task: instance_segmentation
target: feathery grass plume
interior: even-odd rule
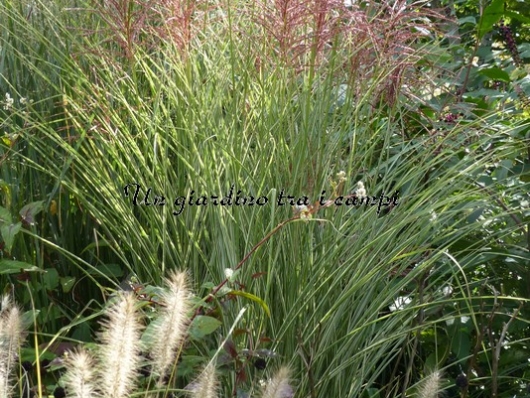
[[[213,398],[217,397],[217,378],[215,368],[215,364],[210,361],[198,377],[196,381],[190,384],[186,389],[190,390],[190,396],[193,398]]]
[[[104,329],[100,336],[101,346],[99,355],[100,363],[99,375],[101,388],[103,396],[107,398],[124,398],[133,390],[141,359],[140,350],[141,325],[138,318],[139,314],[136,310],[136,301],[134,295],[130,292],[119,294],[117,303],[111,306],[107,313],[108,319],[103,323]]]
[[[67,370],[64,377],[64,381],[67,388],[67,398],[92,398],[99,397],[97,396],[93,382],[95,374],[94,373],[94,360],[90,354],[84,349],[80,349],[79,351],[72,353],[68,353],[65,364]]]
[[[434,371],[425,378],[423,379],[417,396],[420,398],[437,398],[440,390],[441,372],[439,371]]]
[[[13,389],[11,385],[11,377],[10,377],[19,348],[24,336],[20,311],[18,307],[12,303],[8,296],[2,296],[0,314],[0,397],[4,397],[8,398],[12,396]]]
[[[155,340],[151,349],[151,355],[153,359],[153,369],[159,374],[161,379],[165,377],[174,359],[176,353],[184,339],[188,323],[188,319],[187,315],[191,307],[190,298],[190,292],[187,283],[187,276],[185,272],[181,272],[173,271],[166,281],[168,288],[166,292],[162,294],[161,300],[164,305],[161,310],[160,317],[157,321],[154,332]]]
[[[277,372],[266,385],[261,398],[292,398],[294,395],[293,387],[289,384],[290,380],[290,370],[286,367],[281,367]]]

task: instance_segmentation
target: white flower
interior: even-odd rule
[[[305,205],[296,205],[295,204],[294,209],[295,214],[300,214],[300,219],[306,220],[311,218],[311,213],[309,208]]]
[[[337,173],[337,177],[340,184],[340,182],[345,182],[346,180],[346,172],[342,170],[341,171]]]
[[[3,108],[5,110],[10,110],[14,102],[13,97],[12,99],[9,93],[6,93],[5,96],[5,104]]]
[[[357,184],[357,188],[355,192],[358,197],[366,197],[367,192],[362,181],[359,181]]]
[[[431,222],[435,222],[438,218],[437,213],[433,210],[431,210],[430,213],[430,217],[429,221]]]
[[[306,212],[308,209],[306,205],[295,205],[294,207],[295,213],[297,213]]]
[[[225,275],[225,278],[230,280],[230,279],[233,275],[234,271],[230,268],[226,268],[224,271]]]
[[[27,98],[23,97],[21,97],[19,101],[21,102],[19,103],[23,105],[27,103]]]

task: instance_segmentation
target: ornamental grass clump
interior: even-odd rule
[[[97,352],[97,362],[91,354],[84,350],[71,354],[66,361],[67,371],[63,379],[70,397],[82,398],[99,397],[117,398],[128,396],[135,391],[142,362],[141,352],[144,347],[141,341],[142,324],[141,315],[137,308],[137,299],[133,292],[121,292],[107,312],[107,320],[102,323],[103,329],[99,336],[101,344]],[[159,377],[158,384],[163,384],[183,343],[188,325],[191,293],[187,286],[187,278],[185,272],[172,272],[166,281],[168,288],[167,292],[162,293],[160,299],[160,313],[154,324],[154,340],[149,350],[149,357],[154,359],[151,364],[153,372]],[[211,377],[207,377],[211,390],[216,383],[211,381]]]

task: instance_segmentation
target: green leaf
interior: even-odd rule
[[[271,316],[270,311],[267,305],[263,300],[256,296],[247,292],[242,291],[238,290],[234,290],[229,292],[229,294],[230,294],[243,297],[251,300],[256,302],[262,307],[269,317]]]
[[[214,288],[216,285],[212,282],[206,282],[201,285],[202,290],[203,289],[207,289],[210,290]]]
[[[478,38],[482,39],[486,33],[487,33],[492,29],[493,25],[499,21],[503,15],[504,11],[504,0],[492,0],[492,2],[487,6],[481,19],[478,31]]]
[[[21,261],[13,260],[2,259],[0,262],[0,274],[11,274],[25,272],[44,272],[43,270],[37,267],[27,263]]]
[[[21,227],[21,223],[19,221],[19,223],[7,225],[5,224],[0,227],[0,232],[5,244],[6,249],[9,253],[11,251],[15,236],[20,231]]]
[[[62,277],[58,280],[60,280],[60,284],[64,293],[68,293],[72,288],[74,285],[76,281],[76,279],[75,277],[67,276],[66,277]]]
[[[123,269],[117,264],[103,264],[94,267],[88,270],[88,274],[96,276],[106,276],[112,278],[118,278],[123,276]]]
[[[492,67],[494,68],[483,69],[479,71],[478,70],[478,74],[485,76],[493,80],[496,80],[506,82],[510,82],[510,77],[508,73],[501,69],[496,67]]]
[[[479,208],[475,210],[474,210],[467,218],[468,223],[473,223],[477,221],[484,211],[484,208]]]
[[[21,209],[19,213],[25,223],[32,225],[35,223],[35,216],[40,212],[43,210],[43,201],[37,201],[29,204],[28,204]]]
[[[507,176],[513,165],[513,161],[506,159],[505,159],[500,162],[498,166],[495,170],[493,174],[496,178],[496,182],[501,182],[505,180]]]
[[[47,268],[46,270],[45,268],[45,273],[43,276],[43,281],[44,285],[47,290],[53,290],[57,288],[59,284],[59,275],[56,269],[54,268]]]
[[[0,226],[5,223],[11,223],[12,221],[11,213],[5,208],[0,206]]]
[[[223,324],[215,318],[207,316],[197,316],[193,321],[190,327],[189,332],[191,337],[197,340],[203,338],[203,337],[212,333],[219,328]]]
[[[530,24],[530,18],[519,13],[514,11],[508,11],[508,10],[504,12],[504,16],[514,20],[517,20],[524,23]]]
[[[467,332],[464,328],[460,328],[454,331],[453,336],[451,344],[451,349],[459,360],[466,358],[470,354],[471,348],[471,342],[469,336]],[[457,320],[454,323],[458,325],[461,321]]]

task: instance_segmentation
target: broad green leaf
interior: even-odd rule
[[[256,302],[257,303],[262,307],[269,317],[271,316],[270,311],[267,305],[263,300],[256,296],[247,292],[242,291],[238,290],[234,290],[229,292],[229,294],[231,294],[243,297],[251,300]]]
[[[510,11],[506,10],[504,13],[504,16],[514,20],[517,20],[524,23],[530,24],[530,17],[525,16],[519,13],[514,11]]]
[[[11,274],[25,272],[44,272],[43,270],[37,267],[27,263],[21,261],[13,260],[2,259],[0,262],[0,274]]]
[[[219,328],[223,324],[215,318],[207,316],[197,316],[193,321],[190,327],[189,332],[191,337],[195,339],[200,339],[207,335],[212,333]]]
[[[76,281],[76,279],[75,277],[67,276],[65,277],[61,277],[60,280],[60,284],[64,293],[68,293],[72,288],[74,285]]]
[[[482,39],[486,33],[487,33],[492,29],[493,25],[499,21],[503,15],[504,11],[504,0],[493,0],[485,9],[481,19],[478,31],[478,38]]]
[[[0,226],[5,223],[11,223],[12,221],[11,213],[5,208],[0,206]]]
[[[496,67],[492,67],[494,68],[483,69],[478,72],[478,74],[483,75],[493,80],[496,80],[506,82],[510,82],[510,77],[508,73],[501,69]]]
[[[26,205],[21,209],[19,213],[25,223],[32,225],[35,223],[35,216],[40,212],[43,210],[43,201],[35,201],[37,202],[33,202]]]
[[[43,281],[44,285],[47,290],[53,290],[57,288],[59,284],[59,275],[56,269],[54,268],[47,268],[46,270],[45,268],[45,273],[43,276]]]
[[[7,251],[10,252],[12,248],[16,234],[20,231],[22,225],[19,221],[18,223],[14,224],[7,225],[7,224],[2,225],[0,228],[1,235],[4,241],[5,245]]]

